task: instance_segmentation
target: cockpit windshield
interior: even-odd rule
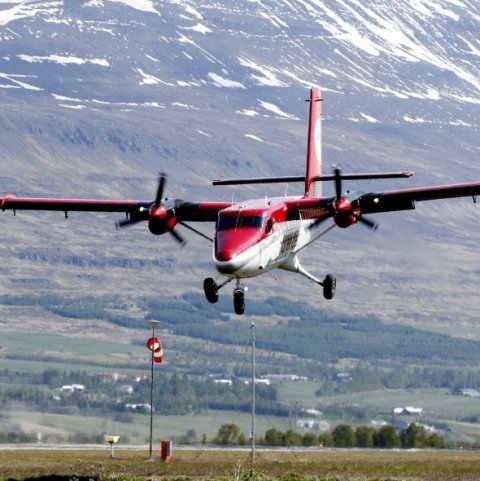
[[[255,228],[261,231],[263,223],[263,216],[244,215],[240,214],[239,215],[227,216],[220,216],[218,220],[217,229],[219,231],[237,228],[242,227],[248,227]]]

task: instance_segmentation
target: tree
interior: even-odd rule
[[[303,436],[302,443],[304,447],[314,446],[318,445],[318,436],[312,433],[305,433]]]
[[[287,446],[301,446],[302,444],[302,436],[298,433],[290,429],[288,430],[287,430],[283,436],[283,440],[282,445]]]
[[[336,426],[332,433],[333,437],[334,447],[351,447],[355,446],[355,433],[350,425],[345,424],[341,424]]]
[[[240,428],[235,424],[223,424],[219,429],[217,434],[213,440],[213,443],[223,445],[234,445],[238,444],[238,440],[240,433]]]
[[[275,428],[271,428],[266,431],[264,437],[266,446],[281,446],[283,442],[283,433],[279,430]]]
[[[426,446],[433,448],[445,448],[445,440],[443,436],[439,434],[435,433],[434,433],[429,436],[428,437]]]
[[[416,423],[411,423],[407,428],[402,430],[400,434],[401,447],[406,449],[417,448],[421,448],[425,447],[426,443],[427,434],[424,428],[415,424]]]
[[[378,430],[374,437],[374,443],[375,447],[391,449],[391,448],[395,448],[400,446],[400,440],[396,430],[393,426],[389,425],[384,426]]]
[[[333,438],[332,434],[328,432],[324,433],[322,433],[318,435],[318,440],[319,446],[324,447],[329,447],[334,445]]]
[[[356,446],[364,448],[370,448],[374,446],[374,441],[375,429],[371,427],[363,426],[359,426],[355,431],[356,442]]]

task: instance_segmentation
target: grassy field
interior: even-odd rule
[[[478,452],[454,451],[318,451],[259,451],[252,465],[250,451],[210,450],[174,450],[173,457],[169,463],[164,463],[157,457],[152,461],[148,461],[148,451],[116,451],[115,457],[111,459],[109,449],[86,451],[52,451],[32,450],[0,451],[0,480],[64,480],[114,480],[155,479],[183,481],[194,480],[271,480],[294,481],[310,480],[323,481],[393,481],[412,480],[439,481],[474,480],[479,479],[480,465],[480,456]]]
[[[113,420],[107,417],[101,418],[89,416],[80,416],[24,411],[7,411],[4,416],[28,433],[39,432],[44,434],[57,433],[65,436],[69,434],[82,433],[93,435],[114,434],[121,436],[120,442],[127,444],[144,444],[149,438],[149,415],[135,414],[132,422],[126,423]],[[154,438],[158,443],[162,439],[170,439],[185,435],[188,430],[194,430],[199,439],[205,434],[209,441],[213,438],[222,424],[231,423],[236,423],[247,436],[251,426],[251,414],[232,411],[221,411],[213,410],[202,414],[194,416],[163,416],[158,414],[154,416]],[[266,430],[275,427],[284,431],[288,429],[288,418],[280,418],[268,416],[256,416],[256,432],[262,436]],[[2,420],[0,420],[0,429],[2,429]]]
[[[479,442],[480,430],[477,425],[461,422],[480,413],[479,400],[453,395],[444,389],[402,389],[373,391],[343,395],[318,397],[314,395],[320,384],[313,382],[292,382],[282,381],[274,383],[278,389],[279,402],[290,410],[291,417],[270,417],[257,415],[257,433],[261,437],[267,429],[276,428],[284,431],[294,426],[296,409],[311,408],[327,411],[329,406],[353,407],[358,406],[368,410],[371,417],[394,421],[390,416],[395,406],[413,406],[423,408],[422,422],[429,423],[436,421],[448,423],[452,430],[447,436],[463,442]],[[108,339],[71,336],[53,333],[34,333],[34,348],[31,347],[31,335],[2,327],[0,331],[2,342],[1,353],[26,353],[32,359],[7,359],[0,356],[0,369],[24,372],[40,372],[46,369],[85,371],[112,371],[149,374],[148,351],[143,344],[130,344],[134,339],[148,336],[148,331],[132,334],[131,330],[115,329],[116,335]],[[133,423],[113,422],[113,413],[106,412],[102,419],[84,416],[47,414],[30,412],[21,405],[10,405],[4,408],[0,420],[0,429],[11,430],[13,425],[19,425],[26,433],[55,433],[66,436],[78,433],[99,434],[106,432],[119,434],[134,444],[145,442],[148,434],[148,416],[136,415]],[[250,413],[211,411],[189,416],[157,416],[155,431],[162,438],[177,438],[193,428],[199,438],[204,434],[211,440],[222,423],[234,422],[247,436],[251,426]],[[332,426],[339,422],[362,424],[366,422],[348,417],[348,413],[339,418],[336,414],[325,415],[325,420]],[[168,351],[168,360],[161,369],[170,369],[178,363],[175,352]],[[245,346],[243,355],[238,358],[249,364],[249,347]],[[419,419],[404,418],[409,423]]]
[[[318,407],[321,411],[323,406],[334,404],[346,406],[355,404],[374,408],[383,413],[391,413],[394,406],[406,406],[410,405],[424,408],[424,413],[420,418],[408,416],[399,417],[408,423],[417,421],[429,423],[435,420],[447,422],[452,431],[446,437],[461,442],[478,442],[480,438],[480,429],[477,423],[458,422],[457,417],[479,412],[478,400],[449,394],[442,390],[425,389],[421,390],[403,390],[375,391],[346,396],[337,396],[329,398],[316,398],[314,395],[315,383],[282,383],[278,386],[281,402],[291,407],[291,417],[268,416],[256,414],[256,431],[258,436],[263,436],[267,429],[276,428],[284,431],[295,426],[295,402],[304,407]],[[90,416],[36,412],[29,411],[20,405],[13,405],[8,409],[4,409],[0,421],[0,429],[11,430],[13,425],[17,426],[27,433],[57,434],[64,437],[78,433],[93,435],[99,435],[103,433],[120,435],[126,444],[143,444],[148,437],[149,427],[149,416],[141,414],[134,414],[132,422],[114,421],[112,412],[106,412],[102,418]],[[223,423],[236,423],[246,436],[251,428],[251,415],[247,412],[241,412],[210,410],[196,415],[166,416],[158,414],[154,416],[154,434],[156,439],[177,439],[186,434],[188,430],[194,430],[199,439],[205,434],[210,441]],[[326,416],[321,419],[328,421],[332,427],[343,419],[334,419]],[[347,419],[342,420],[356,424],[369,424]],[[392,422],[394,417],[379,416]]]

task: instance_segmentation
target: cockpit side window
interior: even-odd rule
[[[272,218],[268,218],[265,223],[265,233],[268,234],[273,231],[273,220]]]

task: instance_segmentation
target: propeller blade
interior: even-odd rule
[[[379,227],[379,224],[378,223],[373,221],[368,218],[361,216],[358,219],[359,223],[360,222],[374,231]]]
[[[135,213],[131,213],[127,218],[120,220],[115,223],[117,229],[125,228],[138,223],[140,222],[147,221],[148,219],[148,215]]]
[[[160,173],[159,176],[159,181],[155,202],[155,208],[159,206],[163,197],[163,193],[166,182],[166,177],[167,177],[165,173]]]
[[[168,231],[174,238],[182,247],[186,245],[187,242],[186,241],[179,233],[174,230],[176,229],[172,229]]]
[[[335,187],[336,197],[338,200],[341,196],[342,192],[342,183],[341,172],[341,168],[337,166],[334,167],[335,183]]]

